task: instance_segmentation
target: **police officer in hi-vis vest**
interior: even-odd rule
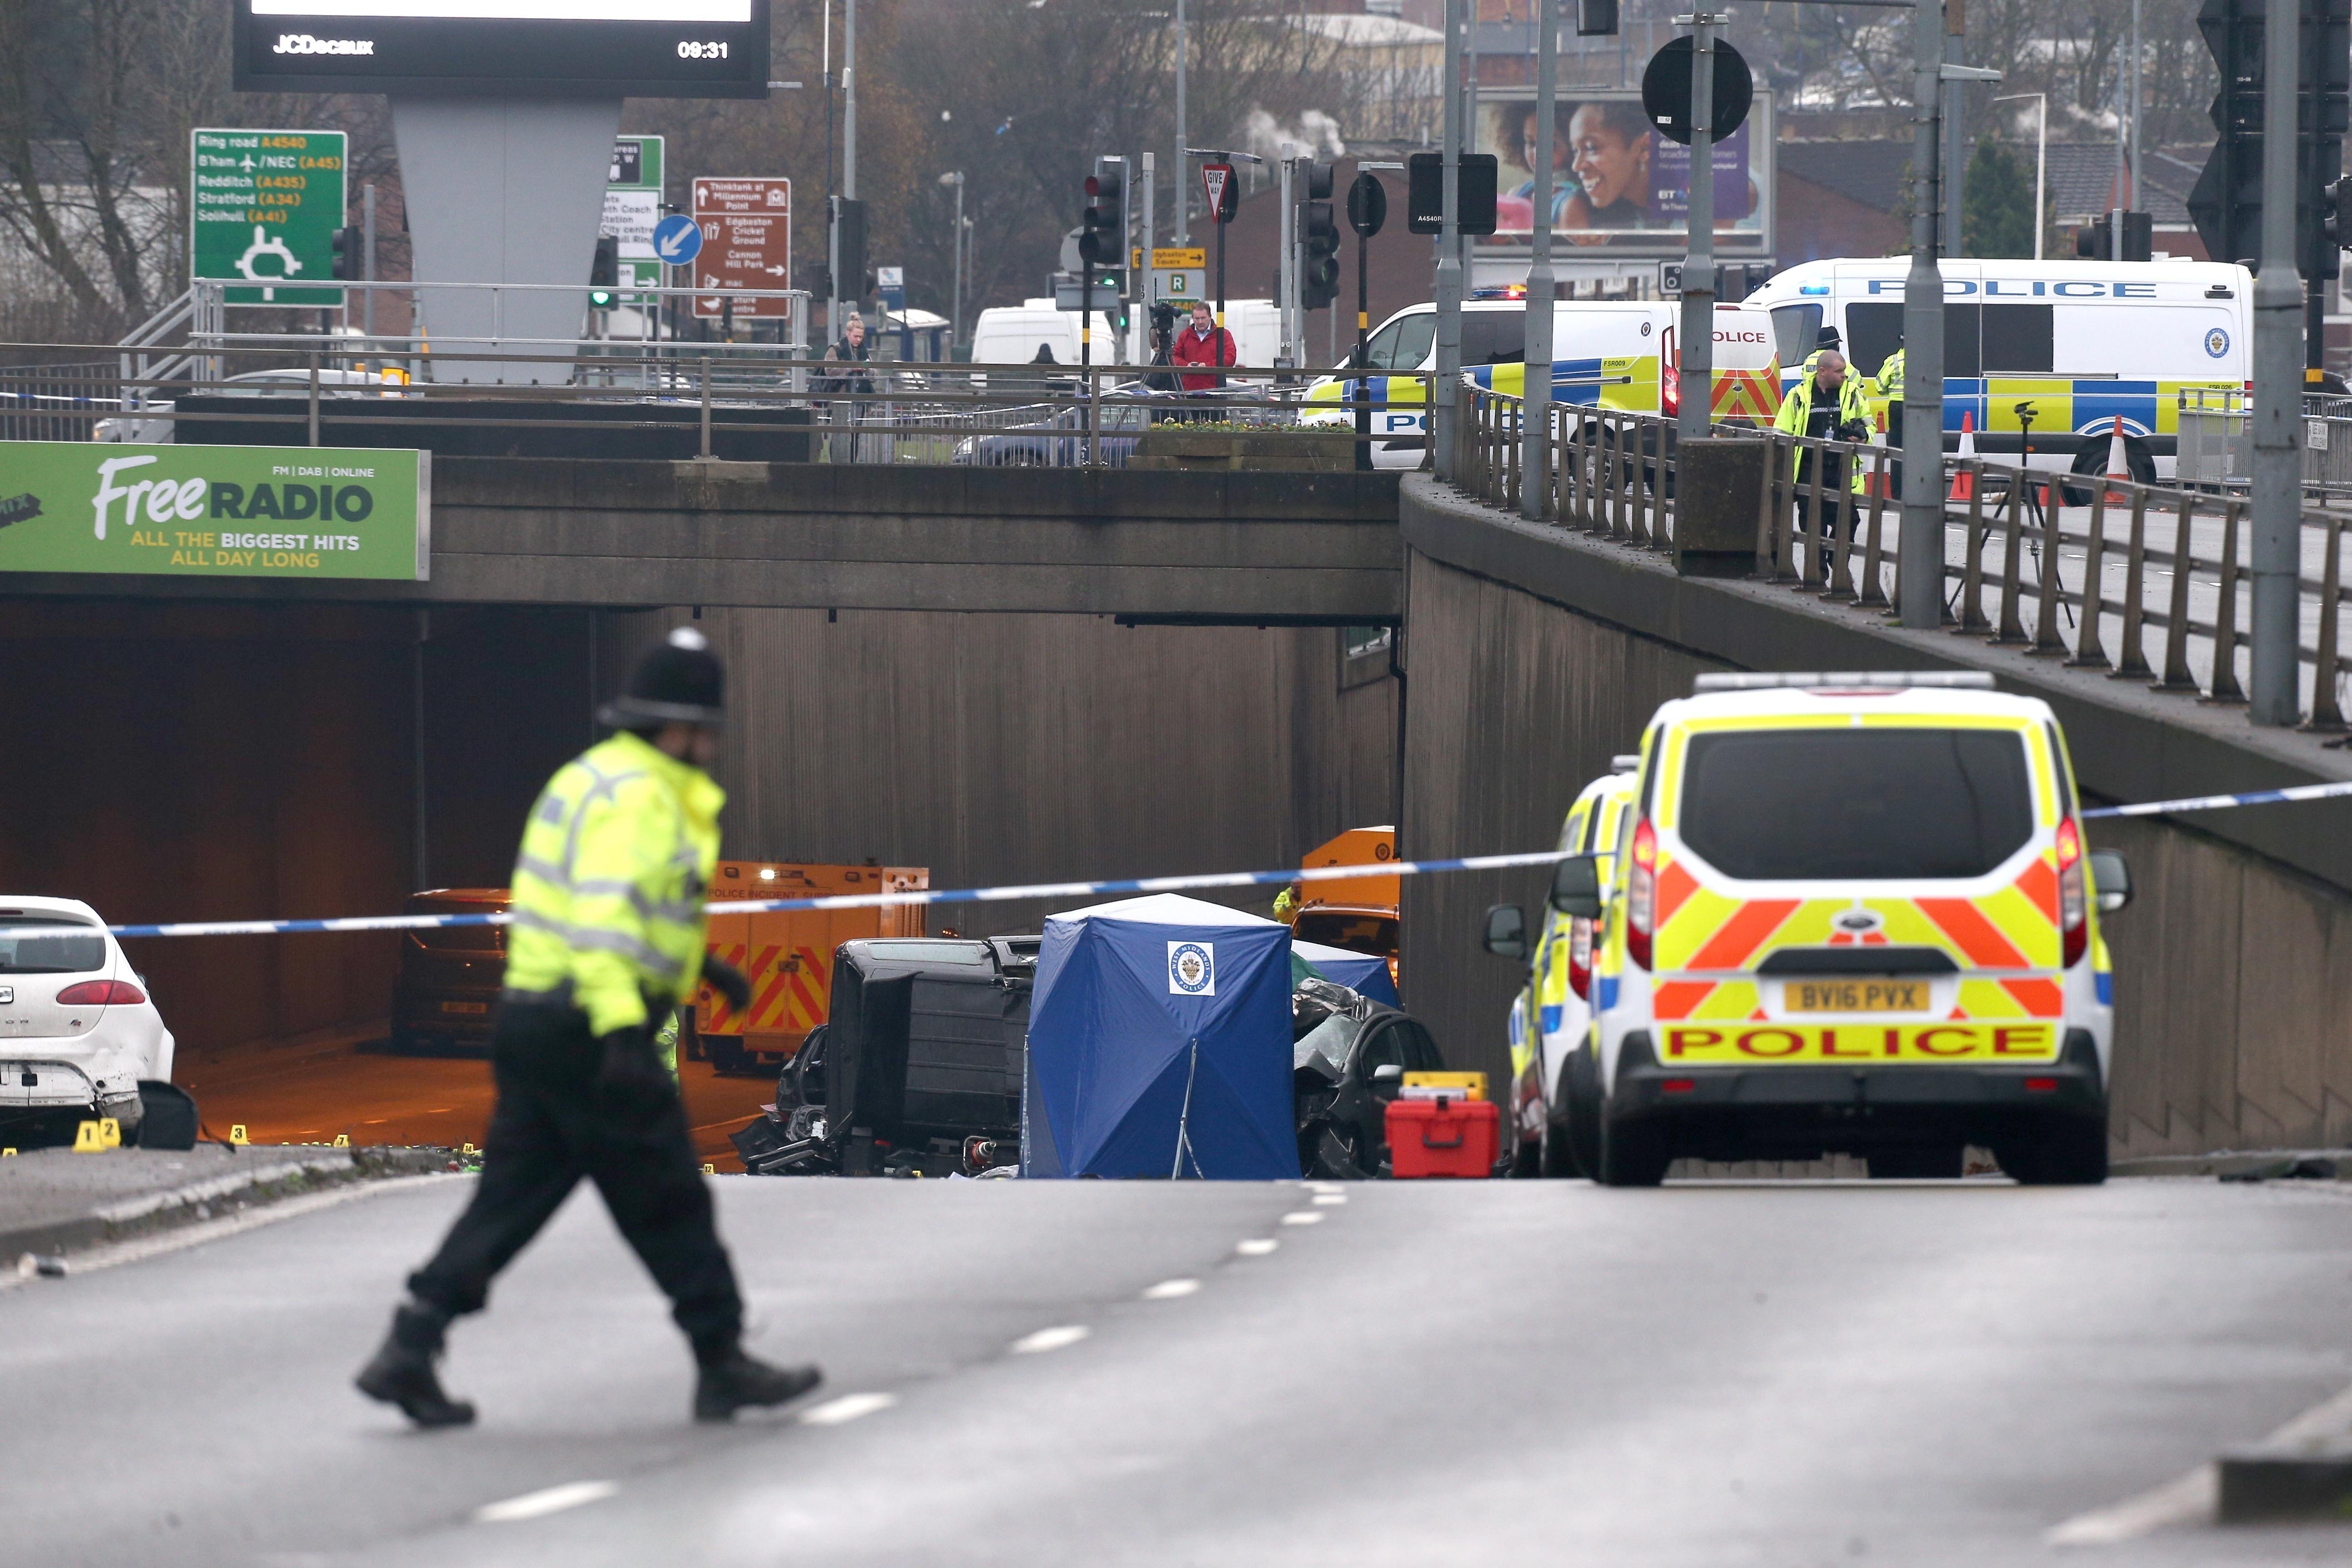
[[[672,1068],[656,1053],[655,1027],[706,978],[739,1008],[751,999],[745,977],[705,951],[705,894],[718,858],[723,793],[709,775],[722,721],[723,670],[700,633],[680,627],[636,666],[625,694],[597,716],[616,732],[556,773],[531,811],[514,870],[505,989],[491,1050],[498,1097],[475,1194],[433,1258],[412,1276],[386,1342],[356,1379],[360,1389],[426,1427],[467,1425],[475,1410],[442,1391],[435,1366],[450,1320],[483,1308],[491,1280],[530,1241],[582,1178],[593,1181],[619,1228],[671,1302],[700,1368],[692,1409],[697,1421],[726,1421],[740,1408],[783,1404],[820,1383],[816,1367],[777,1368],[749,1356],[740,1346],[742,1307],[730,1258],[719,1238]]]

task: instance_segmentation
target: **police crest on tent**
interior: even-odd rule
[[[1167,943],[1170,994],[1187,995],[1215,995],[1214,943],[1171,941]]]

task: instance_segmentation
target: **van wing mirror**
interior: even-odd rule
[[[1486,912],[1483,942],[1485,950],[1495,956],[1523,962],[1528,953],[1524,910],[1517,905],[1506,903],[1494,906]]]
[[[1370,1076],[1370,1081],[1376,1084],[1401,1084],[1404,1076],[1404,1068],[1401,1064],[1390,1063],[1375,1067]]]
[[[1549,898],[1550,907],[1560,914],[1585,919],[1597,919],[1602,910],[1597,858],[1587,855],[1566,858],[1557,866]]]
[[[2110,850],[2094,850],[2089,857],[2090,878],[2096,907],[2102,915],[2119,912],[2129,904],[2134,894],[2127,861],[2121,851]]]

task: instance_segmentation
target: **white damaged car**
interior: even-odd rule
[[[176,1044],[139,977],[95,910],[76,900],[0,895],[0,1137],[12,1143],[71,1133],[78,1121],[113,1118],[126,1143],[135,1142],[146,1115],[146,1094],[174,1104],[158,1121],[173,1123],[173,1135],[158,1141],[184,1148],[177,1123],[194,1132],[193,1104],[169,1086]]]

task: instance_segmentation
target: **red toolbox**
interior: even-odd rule
[[[1400,1098],[1389,1103],[1385,1115],[1385,1131],[1395,1178],[1439,1177],[1486,1178],[1492,1174],[1499,1146],[1499,1109],[1493,1101],[1442,1095],[1430,1098]]]

